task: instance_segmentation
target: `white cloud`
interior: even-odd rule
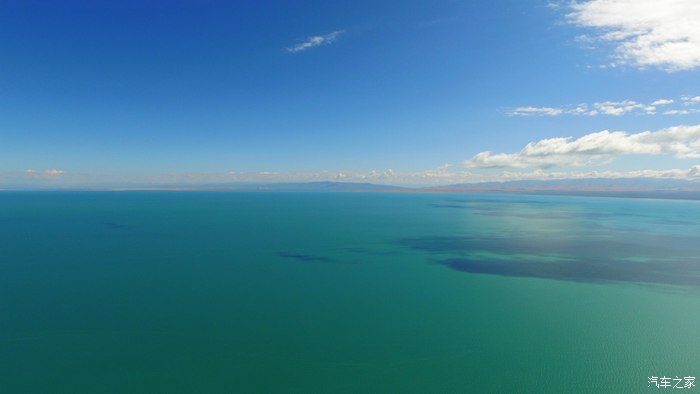
[[[560,108],[544,107],[534,107],[531,106],[527,107],[520,107],[513,109],[508,112],[509,115],[518,116],[530,116],[534,115],[557,116],[563,114],[564,110]]]
[[[323,45],[329,44],[335,41],[338,36],[344,32],[344,30],[339,30],[325,35],[313,36],[309,37],[302,42],[290,47],[286,48],[287,52],[294,53],[304,51],[311,48]]]
[[[471,159],[464,163],[467,167],[476,168],[544,168],[558,166],[577,166],[601,164],[607,163],[622,155],[640,154],[649,155],[673,155],[678,158],[700,158],[700,125],[693,126],[676,126],[652,132],[630,133],[623,131],[617,131],[611,132],[607,130],[591,133],[575,139],[571,137],[565,137],[545,139],[527,144],[523,149],[515,153],[503,153],[495,154],[490,151],[480,152]]]
[[[566,112],[567,114],[580,115],[588,115],[592,116],[598,114],[593,112],[596,112],[594,111],[589,111],[588,105],[584,104],[579,104],[579,105],[572,109],[567,110]]]
[[[638,67],[657,67],[667,71],[688,70],[700,67],[700,1],[694,0],[590,0],[570,3],[571,13],[567,15],[570,21],[579,26],[594,29],[597,39],[612,43],[616,46],[613,64],[628,64]]]
[[[647,114],[654,114],[656,108],[652,105],[646,105],[630,100],[626,100],[622,101],[613,101],[597,102],[593,105],[596,111],[595,114],[600,114],[616,116],[624,115],[624,114],[636,112],[641,112]]]
[[[674,100],[670,99],[659,99],[649,104],[652,106],[662,106],[672,104],[674,103]]]

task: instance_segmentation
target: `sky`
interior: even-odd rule
[[[527,179],[663,177],[700,180],[700,2],[695,0],[463,1],[147,1],[59,1],[8,0],[0,2],[0,187],[19,184],[44,185],[322,181],[329,180],[410,185],[423,185]]]

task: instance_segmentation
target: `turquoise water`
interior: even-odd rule
[[[511,195],[454,194],[151,192],[0,193],[0,393],[170,393],[291,392],[348,393],[371,392],[638,392],[648,390],[647,376],[696,376],[700,374],[700,202],[680,201]]]

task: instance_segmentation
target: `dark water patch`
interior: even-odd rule
[[[458,271],[472,273],[516,277],[524,277],[583,282],[628,282],[640,284],[656,284],[700,287],[700,262],[683,262],[645,263],[625,261],[602,261],[570,262],[563,263],[555,262],[494,261],[454,258],[440,261],[440,263]]]
[[[280,257],[299,260],[299,261],[310,262],[333,263],[337,262],[337,260],[326,257],[314,255],[297,253],[287,252],[281,252],[276,254]]]

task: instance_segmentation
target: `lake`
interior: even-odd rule
[[[648,376],[686,377],[700,375],[700,201],[555,196],[410,193],[219,192],[2,192],[0,201],[0,393],[212,393],[251,392],[291,393],[434,392],[639,392],[648,389]]]

